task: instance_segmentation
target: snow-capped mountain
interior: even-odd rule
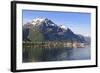
[[[33,26],[41,26],[45,24],[47,26],[56,26],[56,24],[55,24],[50,20],[46,18],[35,18],[37,19],[33,19],[31,23]]]
[[[34,19],[30,22],[23,25],[23,40],[26,41],[32,41],[33,39],[33,41],[37,39],[38,41],[39,39],[42,40],[40,39],[45,40],[52,40],[50,41],[56,40],[60,40],[58,41],[65,40],[70,40],[82,42],[85,42],[85,39],[82,37],[81,37],[73,32],[72,32],[70,28],[67,28],[63,25],[61,25],[59,26],[49,19],[47,18],[36,18]]]
[[[67,29],[67,27],[63,25],[58,26],[63,29]]]

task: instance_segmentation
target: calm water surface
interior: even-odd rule
[[[42,48],[42,49],[37,48],[35,49],[29,49],[31,50],[27,49],[29,50],[25,49],[27,50],[23,52],[23,62],[36,62],[51,61],[56,61],[71,60],[86,60],[91,58],[91,53],[90,48],[50,48],[52,49],[48,48],[44,48],[46,49]]]

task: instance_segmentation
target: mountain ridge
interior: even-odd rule
[[[31,42],[30,37],[30,35],[29,35],[31,31],[32,36],[31,34],[31,39],[33,35],[33,39],[34,37],[38,37],[36,34],[36,36],[33,34],[36,33],[36,32],[39,34],[37,35],[42,34],[40,36],[41,36],[43,40],[47,40],[52,41],[56,40],[60,41],[65,40],[69,40],[81,42],[83,43],[87,41],[86,40],[84,36],[83,35],[79,36],[79,35],[74,33],[70,28],[65,28],[65,26],[61,25],[59,26],[49,19],[47,18],[35,18],[37,19],[33,19],[32,22],[30,22],[26,24],[23,25],[23,40],[26,41],[28,41],[25,39],[29,39]],[[36,38],[39,39],[41,38]],[[37,32],[37,31],[38,31],[40,32]],[[37,41],[39,41],[38,39]],[[35,31],[32,31],[33,30]]]

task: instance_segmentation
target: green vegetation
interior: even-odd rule
[[[30,29],[29,32],[29,36],[28,37],[31,41],[32,42],[38,42],[36,41],[40,42],[38,41],[44,41],[44,39],[43,35],[39,30],[35,29]]]

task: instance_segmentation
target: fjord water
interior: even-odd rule
[[[86,47],[88,48],[31,48],[30,51],[23,52],[23,62],[38,62],[53,61],[60,61],[75,60],[86,60],[91,59],[91,52],[90,47]]]

